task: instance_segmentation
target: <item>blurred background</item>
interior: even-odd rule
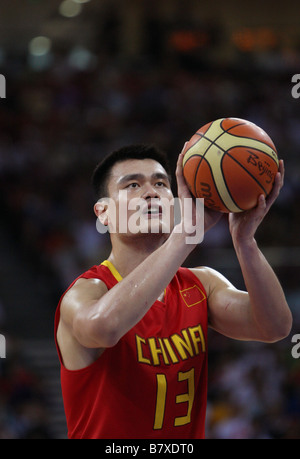
[[[95,165],[111,150],[130,143],[154,143],[167,152],[174,170],[177,156],[183,145],[199,127],[217,118],[232,116],[248,119],[261,126],[271,136],[286,167],[286,177],[284,189],[256,235],[259,245],[281,281],[294,316],[294,325],[290,336],[276,344],[237,342],[213,333],[209,333],[209,383],[207,425],[207,438],[264,438],[271,439],[300,438],[300,360],[292,357],[292,336],[300,332],[300,241],[299,237],[300,161],[300,99],[292,96],[292,77],[300,72],[300,8],[298,0],[265,1],[137,0],[9,0],[0,3],[0,72],[6,80],[5,99],[2,86],[0,105],[0,192],[1,214],[0,237],[0,333],[6,337],[6,358],[0,359],[0,438],[67,438],[60,390],[58,361],[53,338],[53,318],[60,296],[76,276],[109,255],[109,237],[97,233],[90,178]],[[220,271],[238,287],[244,287],[224,216],[219,224],[207,234],[203,243],[187,260],[186,265],[208,265]]]

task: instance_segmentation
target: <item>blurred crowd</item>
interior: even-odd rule
[[[130,59],[116,58],[107,48],[90,67],[78,70],[59,52],[50,67],[42,71],[33,71],[17,56],[9,56],[2,72],[7,78],[7,98],[0,103],[0,201],[6,224],[27,261],[54,280],[57,296],[84,270],[93,264],[101,262],[109,253],[109,236],[98,234],[93,209],[94,198],[90,184],[92,170],[105,154],[123,145],[133,143],[154,143],[167,152],[174,170],[177,156],[183,145],[199,127],[217,118],[232,116],[248,119],[258,124],[269,133],[286,165],[285,187],[259,233],[261,243],[270,247],[284,246],[292,249],[299,245],[299,231],[300,163],[298,158],[300,146],[300,102],[291,96],[291,77],[299,68],[300,54],[290,55],[279,49],[263,55],[236,53],[235,59],[227,65],[210,60],[209,53],[184,53],[180,51],[158,56],[153,54],[150,47],[145,54]],[[290,338],[275,345],[236,343],[213,334],[210,341],[210,373],[207,429],[209,438],[300,438],[300,370],[298,362],[290,356]],[[24,438],[32,435],[47,437],[43,397],[32,373],[18,362],[14,362],[1,359],[0,384],[0,437]],[[225,218],[196,254],[209,256],[210,248],[216,245],[231,248]],[[281,281],[291,295],[299,296],[298,285],[299,266],[280,268]],[[26,428],[26,422],[37,420],[40,430]]]
[[[207,438],[217,439],[299,439],[300,433],[300,368],[299,361],[291,357],[291,345],[288,339],[276,344],[250,343],[235,342],[220,336],[213,335],[210,340],[208,408],[207,413]]]
[[[48,439],[52,437],[49,425],[49,403],[46,398],[43,381],[40,379],[28,360],[24,359],[19,342],[13,338],[6,336],[8,342],[9,358],[1,359],[0,362],[0,439]]]

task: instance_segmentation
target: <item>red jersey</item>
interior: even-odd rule
[[[141,320],[119,340],[115,346],[106,349],[96,361],[87,367],[77,370],[69,370],[63,365],[60,352],[56,341],[57,348],[61,364],[61,384],[69,438],[104,439],[185,439],[204,438],[204,432],[207,392],[207,305],[206,292],[197,277],[188,268],[180,268],[166,289],[163,301],[156,301]],[[110,262],[106,261],[100,265],[93,267],[79,277],[101,279],[110,290],[122,278]],[[55,341],[60,314],[59,303],[55,318]]]

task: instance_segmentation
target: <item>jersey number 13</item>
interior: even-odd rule
[[[194,399],[195,392],[194,371],[194,367],[192,369],[186,372],[179,372],[177,376],[178,382],[182,382],[187,381],[188,390],[186,393],[182,393],[176,396],[176,404],[187,403],[187,411],[185,416],[175,417],[174,422],[175,427],[184,425],[190,423],[191,419],[191,415]],[[157,387],[156,404],[154,422],[153,428],[156,430],[162,429],[164,420],[167,394],[168,389],[167,384],[167,379],[165,374],[157,374],[156,377]]]

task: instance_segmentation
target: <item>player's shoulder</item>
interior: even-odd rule
[[[106,293],[108,289],[106,285],[102,280],[95,278],[85,278],[81,277],[76,280],[64,294],[61,299],[60,308],[61,316],[68,316],[73,310],[73,313],[76,309],[84,307],[92,302],[98,300]]]
[[[199,266],[195,267],[189,267],[188,269],[192,272],[197,276],[209,276],[207,277],[216,276],[223,276],[218,271],[213,268],[206,266]]]
[[[104,294],[107,290],[107,286],[101,279],[95,278],[87,278],[81,277],[77,279],[65,293],[63,297],[63,302],[67,302],[78,299],[88,297],[86,298],[98,297],[103,292]]]
[[[189,268],[189,269],[200,281],[203,285],[208,295],[211,293],[213,289],[217,286],[221,284],[225,284],[229,286],[230,282],[219,272],[213,268],[206,266],[197,266],[199,267]]]
[[[215,276],[219,274],[216,270],[207,266],[198,266],[196,267],[190,267],[188,268],[196,277],[206,279],[204,278],[209,278]]]

